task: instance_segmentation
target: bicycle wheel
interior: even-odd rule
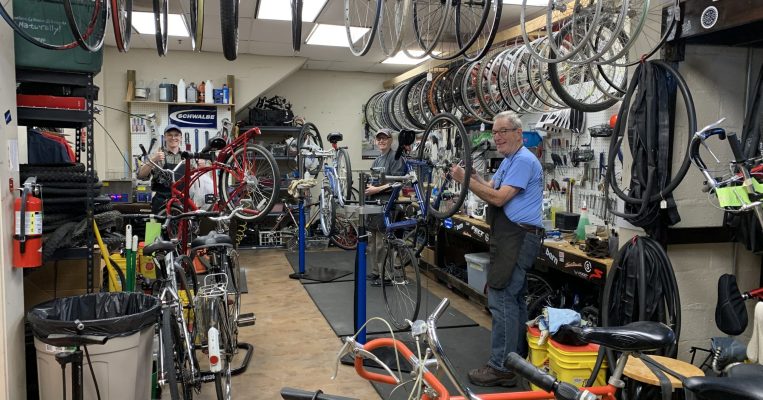
[[[472,44],[464,53],[464,59],[468,61],[474,61],[482,59],[490,50],[493,44],[493,42],[498,31],[502,13],[503,0],[494,0],[489,8],[489,12],[486,21],[481,30]]]
[[[313,124],[308,122],[304,124],[298,136],[297,142],[298,150],[298,166],[299,178],[307,178],[305,177],[315,178],[320,172],[322,166],[319,158],[308,154],[303,154],[304,149],[309,152],[309,149],[323,149],[323,145],[321,137],[317,127]]]
[[[453,2],[453,13],[451,19],[446,23],[447,27],[440,37],[438,44],[430,55],[433,58],[440,60],[451,60],[464,54],[477,40],[481,35],[493,5],[499,0],[484,0],[482,1],[465,1]],[[471,60],[476,60],[474,56]]]
[[[161,333],[164,358],[164,367],[167,387],[169,386],[171,400],[191,400],[193,397],[193,388],[191,382],[192,379],[190,370],[192,363],[192,359],[185,347],[184,340],[177,322],[176,310],[164,309],[162,317],[162,325],[160,329]]]
[[[162,352],[162,364],[163,374],[166,384],[169,388],[171,400],[176,400],[180,399],[178,388],[178,384],[177,367],[175,361],[175,344],[171,327],[173,320],[171,313],[168,308],[162,311],[162,319],[160,329],[160,333]]]
[[[406,329],[410,327],[406,320],[415,321],[419,312],[421,296],[420,274],[417,260],[410,248],[403,244],[387,241],[387,252],[383,268],[383,277],[382,290],[386,308],[391,319],[392,325],[399,329]]]
[[[420,167],[418,173],[418,184],[422,194],[426,194],[425,202],[429,213],[440,219],[448,218],[460,210],[467,194],[472,167],[471,158],[471,144],[463,125],[453,114],[441,113],[434,117],[423,134],[422,143],[427,143],[431,136],[438,137],[439,144],[437,154],[427,150],[428,146],[420,146],[417,157],[418,161],[427,163],[431,168]],[[451,164],[461,162],[465,171],[465,179],[463,184],[459,184],[450,178],[449,172]]]
[[[126,52],[129,50],[132,30],[132,0],[111,0],[111,16],[117,50],[121,52]]]
[[[300,51],[301,46],[302,28],[302,16],[303,0],[291,0],[291,15],[292,19],[291,23],[292,31],[292,44],[293,50],[297,52]]]
[[[405,35],[411,6],[411,0],[382,0],[382,7],[378,27],[379,42],[383,52],[388,57],[392,57],[396,55],[400,49]]]
[[[321,190],[319,200],[320,224],[321,230],[326,237],[331,237],[333,232],[334,222],[336,218],[336,207],[337,209],[336,201],[330,187],[325,183]]]
[[[345,201],[351,199],[353,186],[352,171],[349,153],[346,149],[341,148],[337,150],[336,159],[336,174],[340,182],[340,186]]]
[[[558,302],[553,300],[554,291],[551,285],[542,277],[529,271],[526,275],[527,283],[527,292],[525,298],[528,311],[528,319],[533,319],[541,314],[543,307],[550,306],[556,306]]]
[[[195,51],[201,51],[203,45],[204,11],[204,0],[190,0],[190,35],[192,50]]]
[[[167,52],[168,34],[168,6],[169,0],[153,0],[153,7],[155,26],[155,38],[157,50],[160,57],[164,56]]]
[[[214,372],[215,391],[218,400],[230,400],[232,395],[231,370],[231,362],[232,354],[228,353],[228,344],[223,321],[227,320],[227,317],[222,299],[218,298],[210,302],[210,315],[212,318],[211,325],[217,328],[219,332],[219,337],[220,357],[218,362],[221,364],[219,371]]]
[[[423,52],[421,56],[430,55],[437,44],[447,21],[451,6],[450,2],[438,0],[415,0],[413,8],[413,24],[416,41]]]
[[[63,0],[65,14],[72,34],[81,48],[89,52],[96,52],[100,50],[104,43],[110,3],[106,0],[95,0],[92,15],[85,25],[86,29],[84,35],[79,28],[80,24],[72,6],[72,0]]]
[[[239,37],[238,32],[239,8],[239,0],[220,0],[220,7],[221,29],[223,53],[226,59],[232,61],[237,58]]]
[[[357,228],[350,218],[337,214],[334,224],[334,232],[329,238],[332,243],[338,247],[345,250],[353,250],[357,248],[358,236]]]
[[[223,203],[229,210],[233,210],[240,205],[242,201],[250,201],[249,205],[237,217],[249,221],[255,221],[266,217],[275,203],[279,194],[281,177],[276,161],[268,150],[257,144],[247,144],[247,146],[236,149],[225,162],[230,169],[224,169],[220,172],[219,191]]]
[[[229,347],[227,351],[234,355],[237,351],[238,347],[238,321],[240,313],[241,303],[240,282],[241,274],[239,260],[239,253],[234,249],[230,249],[227,254],[226,259],[225,270],[228,275],[229,286],[227,306],[228,304],[227,317],[228,330],[225,330],[231,335],[227,338]]]
[[[351,52],[356,56],[362,56],[366,54],[372,45],[378,27],[383,0],[344,0],[344,21],[347,38]],[[355,32],[351,29],[365,28],[367,30],[361,33]]]

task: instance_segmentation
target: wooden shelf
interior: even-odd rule
[[[211,104],[205,103],[187,103],[169,102],[151,101],[131,100],[127,103],[134,104],[145,104],[158,105],[162,104],[173,105],[181,105],[194,106],[211,107],[224,106],[235,107],[235,104],[229,103],[228,104],[216,103]]]

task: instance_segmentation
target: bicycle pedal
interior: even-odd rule
[[[251,326],[255,325],[256,319],[254,313],[248,313],[244,314],[240,314],[238,318],[237,323],[238,327],[242,327]]]

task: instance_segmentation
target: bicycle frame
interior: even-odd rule
[[[406,177],[404,180],[411,182],[413,186],[417,203],[424,206],[420,207],[421,213],[421,219],[425,220],[428,216],[429,193],[427,190],[426,197],[422,192],[420,186],[418,185],[419,179],[414,167],[418,167],[423,169],[428,183],[431,179],[431,167],[428,162],[415,160],[405,159],[406,169]],[[385,205],[383,211],[384,223],[386,228],[386,232],[389,234],[395,231],[414,227],[419,224],[419,219],[411,219],[395,222],[391,220],[393,208],[397,203],[400,191],[402,190],[402,184],[394,184],[388,201]],[[439,206],[440,197],[443,189],[447,183],[447,180],[440,189],[439,187],[438,197],[434,203],[434,207]]]

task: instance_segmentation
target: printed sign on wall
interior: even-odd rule
[[[215,107],[205,108],[193,106],[172,105],[168,105],[169,119],[171,123],[183,128],[217,128],[217,111]]]

